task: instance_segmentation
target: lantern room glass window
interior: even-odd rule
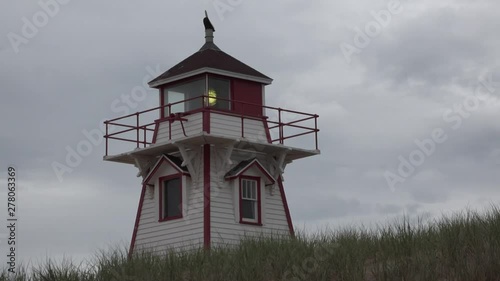
[[[168,116],[173,113],[179,113],[186,112],[201,108],[203,102],[201,98],[195,99],[196,97],[200,97],[204,95],[206,86],[206,82],[205,78],[201,78],[196,80],[165,88],[164,89],[164,98],[165,104],[171,104],[171,110],[167,107],[165,107],[164,116]]]
[[[229,103],[230,95],[230,81],[227,79],[213,77],[209,77],[207,94],[208,98],[208,106],[218,109],[229,110],[230,108],[230,101]]]
[[[163,91],[165,105],[171,103],[171,108],[165,107],[164,112],[164,116],[169,116],[170,114],[187,112],[202,108],[204,102],[206,107],[225,110],[230,110],[230,79],[208,76],[202,78],[164,88]],[[207,99],[202,99],[201,96],[207,96]]]

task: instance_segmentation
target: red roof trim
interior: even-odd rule
[[[243,168],[236,174],[225,178],[228,179],[228,180],[236,178],[243,174],[245,172],[253,166],[256,165],[258,169],[262,172],[271,183],[272,184],[274,184],[276,181],[272,176],[263,166],[257,159],[255,159]]]
[[[207,72],[207,70],[212,70],[216,72],[222,72],[239,74],[250,78],[254,77],[257,79],[263,80],[270,83],[272,79],[233,57],[226,53],[218,49],[210,48],[204,49],[197,52],[175,65],[165,72],[148,83],[150,86],[155,87],[160,85],[171,79],[180,78],[185,75],[190,76],[199,71]]]
[[[185,175],[189,175],[190,174],[186,172],[181,169],[174,163],[164,155],[161,156],[161,157],[154,166],[154,167],[151,171],[145,178],[145,180],[143,180],[143,184],[147,184],[151,179],[164,162],[166,162],[168,163],[181,174]]]

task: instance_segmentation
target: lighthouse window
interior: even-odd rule
[[[160,204],[160,212],[161,216],[160,220],[168,220],[182,217],[182,197],[181,178],[179,177],[164,180],[161,190],[160,188],[160,197],[161,199]]]
[[[244,223],[260,223],[260,199],[259,180],[252,178],[243,178],[242,176],[240,183],[240,221]]]
[[[178,113],[185,112],[201,108],[203,103],[202,98],[205,92],[206,83],[204,78],[184,83],[171,86],[164,89],[165,101],[165,105],[171,103],[171,110],[169,113],[169,108],[165,107],[164,115],[167,116],[172,113]],[[196,97],[201,97],[197,99]]]
[[[230,96],[230,81],[226,79],[211,77],[209,77],[208,86],[208,106],[218,109],[222,109],[229,110],[230,108],[230,104],[229,100]]]

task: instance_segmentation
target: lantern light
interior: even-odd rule
[[[209,106],[213,106],[215,105],[217,101],[216,96],[217,98],[217,94],[215,90],[214,89],[210,89],[208,93],[208,98]]]

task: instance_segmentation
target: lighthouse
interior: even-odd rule
[[[214,42],[214,28],[207,15],[203,21],[205,28],[205,42],[199,50],[149,82],[149,86],[158,90],[158,107],[105,121],[106,132],[104,136],[106,143],[105,161],[134,165],[142,182],[141,191],[129,254],[145,251],[160,253],[171,250],[180,251],[196,248],[210,248],[215,246],[236,245],[245,237],[268,235],[289,237],[295,234],[285,193],[284,180],[285,167],[294,161],[319,154],[318,141],[318,114],[302,112],[299,108],[292,110],[266,104],[266,87],[272,83],[272,79],[221,50]],[[305,193],[308,186],[303,186]]]

